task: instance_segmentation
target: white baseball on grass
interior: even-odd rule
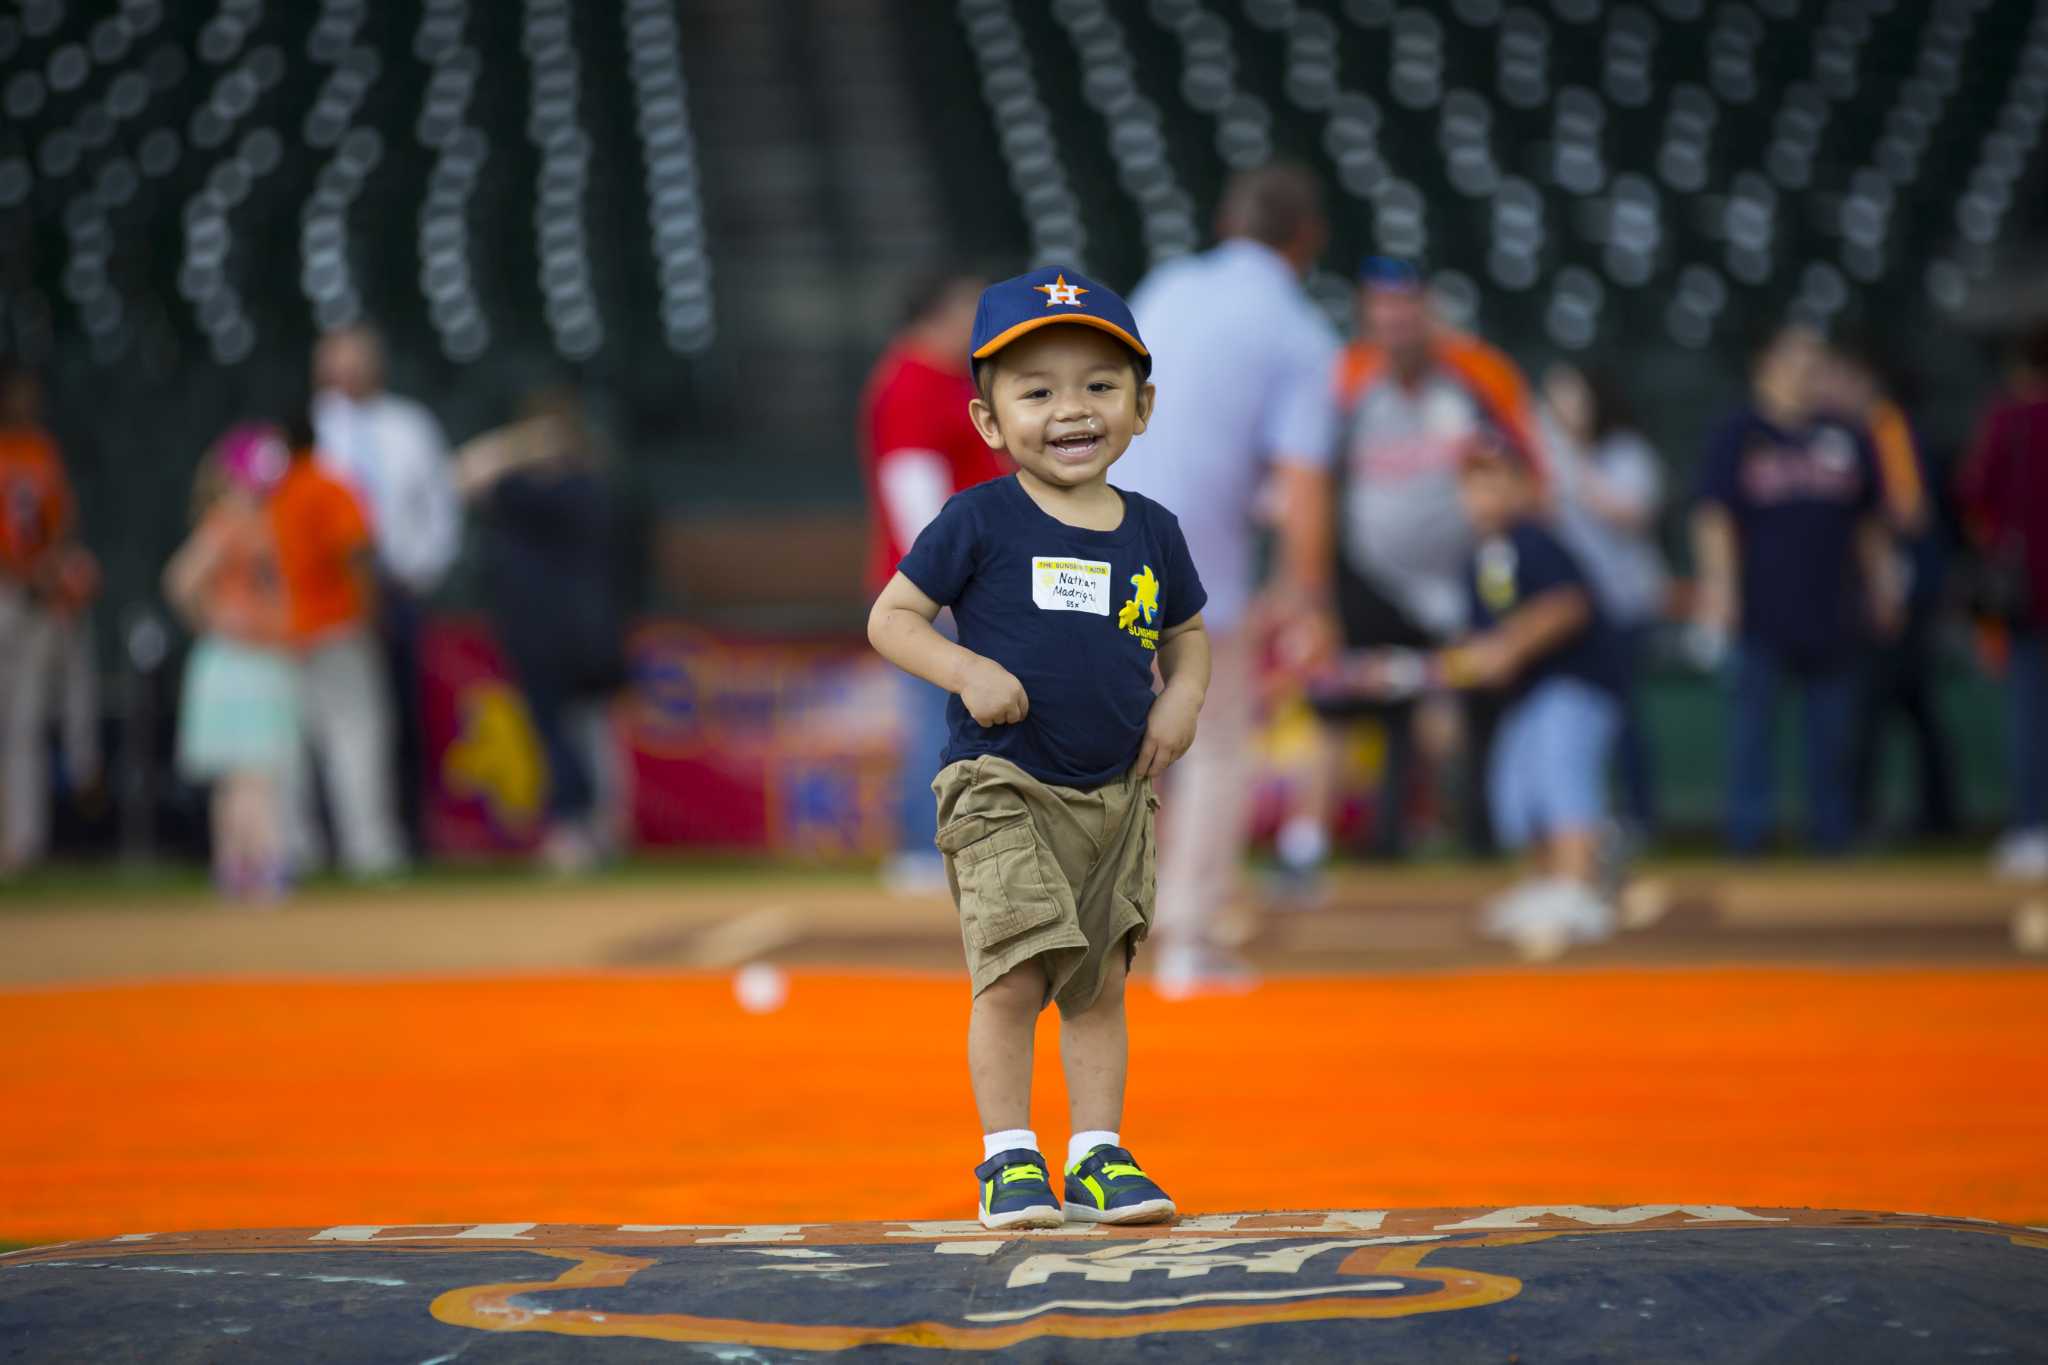
[[[2048,901],[2037,900],[2025,903],[2014,913],[2011,932],[2015,948],[2022,953],[2037,955],[2048,953]]]
[[[763,962],[753,962],[744,966],[736,973],[733,984],[735,998],[743,1009],[752,1013],[764,1013],[776,1011],[785,1003],[788,993],[788,981],[785,973],[774,965]]]

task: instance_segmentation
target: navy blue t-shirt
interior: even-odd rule
[[[900,572],[935,602],[952,607],[961,645],[1000,664],[1018,678],[1028,699],[1028,714],[1020,724],[982,727],[955,694],[948,706],[950,736],[942,763],[987,755],[1002,756],[1044,783],[1092,788],[1122,777],[1137,758],[1153,698],[1152,667],[1161,634],[1198,614],[1207,599],[1175,516],[1142,495],[1120,490],[1125,516],[1115,531],[1097,531],[1068,526],[1041,510],[1012,475],[954,494],[900,562]]]
[[[1569,676],[1617,695],[1622,691],[1623,665],[1620,641],[1611,624],[1601,615],[1598,601],[1580,567],[1556,535],[1536,521],[1524,520],[1480,541],[1474,552],[1467,581],[1471,626],[1475,632],[1489,629],[1541,594],[1561,587],[1576,587],[1585,593],[1592,617],[1586,627],[1542,657],[1530,662],[1509,685],[1509,695],[1518,698],[1551,677]]]
[[[1779,428],[1753,411],[1742,411],[1723,424],[1709,441],[1697,496],[1725,507],[1734,521],[1739,555],[1741,633],[1805,666],[1835,665],[1856,648],[1862,636],[1861,576],[1855,550],[1857,527],[1876,508],[1880,490],[1875,453],[1861,430],[1823,417],[1791,430]]]

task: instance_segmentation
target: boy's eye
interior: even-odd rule
[[[1090,386],[1091,391],[1096,392],[1106,392],[1113,391],[1117,387],[1114,383],[1107,381],[1094,381]]]
[[[1033,400],[1042,399],[1049,396],[1050,390],[1043,388],[1035,388],[1021,395],[1026,401]]]

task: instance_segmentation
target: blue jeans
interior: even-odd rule
[[[1826,667],[1799,667],[1770,646],[1748,638],[1737,645],[1732,666],[1732,706],[1726,840],[1734,853],[1747,855],[1761,851],[1770,833],[1773,815],[1775,707],[1780,686],[1788,678],[1801,686],[1805,776],[1811,844],[1817,851],[1831,854],[1846,851],[1852,832],[1847,766],[1857,687],[1854,667],[1847,663]]]
[[[1618,772],[1623,815],[1645,836],[1654,832],[1658,822],[1655,764],[1641,701],[1641,677],[1648,654],[1649,626],[1633,625],[1620,628],[1625,667],[1620,726],[1615,742],[1615,759]]]
[[[2037,629],[2013,636],[2008,672],[2009,744],[2013,764],[2012,778],[2013,828],[2038,829],[2048,826],[2048,631]]]
[[[573,732],[570,715],[578,696],[560,667],[561,651],[544,649],[541,642],[503,631],[505,649],[546,760],[548,772],[547,814],[550,822],[577,823],[589,817],[594,805],[594,789],[586,755]]]
[[[940,758],[948,740],[947,706],[950,696],[945,690],[906,673],[899,678],[899,728],[898,853],[940,859],[935,846],[937,831],[937,809],[931,785],[941,767]]]
[[[1535,685],[1527,694],[1509,705],[1499,719],[1489,760],[1488,785],[1494,834],[1504,848],[1520,849],[1562,834],[1596,831],[1606,819],[1607,767],[1621,713],[1617,699],[1598,687],[1570,676],[1554,676]]]

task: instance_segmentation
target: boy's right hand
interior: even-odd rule
[[[1022,685],[1014,675],[990,659],[978,658],[968,669],[959,689],[959,695],[965,707],[977,723],[985,727],[1021,722],[1028,713],[1029,703]]]

